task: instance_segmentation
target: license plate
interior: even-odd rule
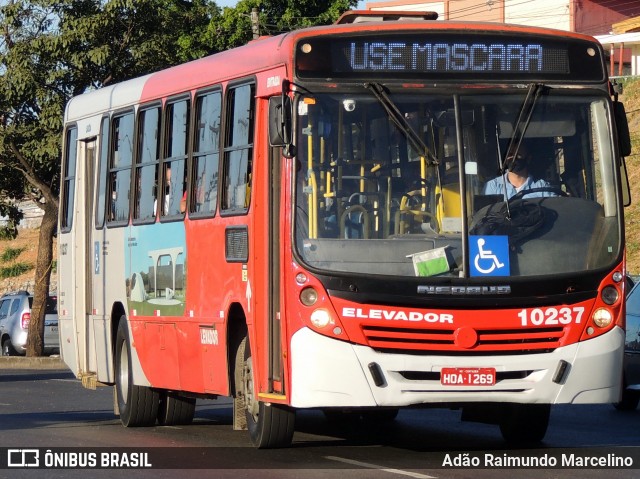
[[[441,372],[441,384],[445,386],[490,386],[495,385],[496,379],[496,372],[495,368],[443,368]]]

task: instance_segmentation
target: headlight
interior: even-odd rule
[[[613,315],[608,309],[604,308],[599,308],[593,313],[592,318],[593,322],[600,328],[607,328],[611,323],[613,319]]]
[[[330,314],[327,310],[321,309],[317,309],[312,312],[310,317],[310,321],[315,327],[320,329],[325,327],[333,322]]]

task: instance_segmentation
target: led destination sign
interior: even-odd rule
[[[347,46],[347,51],[333,57],[339,60],[334,66],[338,69],[344,69],[346,60],[351,71],[363,71],[440,72],[465,72],[536,73],[570,73],[566,50],[547,48],[540,44],[492,43],[421,43],[351,41]]]
[[[297,76],[303,78],[332,78],[355,79],[387,78],[392,79],[410,78],[454,80],[458,78],[466,79],[515,81],[520,80],[530,81],[561,80],[571,82],[600,82],[606,79],[605,65],[602,56],[602,49],[595,42],[563,37],[504,34],[488,34],[477,32],[435,32],[389,33],[374,35],[306,38],[300,41],[297,46],[295,59]]]

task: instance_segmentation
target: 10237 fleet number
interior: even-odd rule
[[[532,325],[535,326],[542,326],[540,325],[550,326],[576,324],[580,324],[584,313],[585,307],[564,307],[560,308],[545,308],[523,309],[517,314],[521,321],[521,325],[524,327]]]

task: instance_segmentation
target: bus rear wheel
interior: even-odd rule
[[[547,431],[550,415],[550,404],[523,404],[507,403],[501,408],[499,424],[503,438],[509,443],[516,444],[521,444],[536,443],[542,441]]]
[[[236,356],[236,382],[237,394],[242,395],[244,404],[248,431],[253,445],[259,448],[270,448],[287,447],[291,444],[294,431],[295,411],[285,406],[261,401],[256,397],[254,387],[254,371],[251,351],[247,336],[240,343]]]
[[[148,387],[133,384],[133,376],[131,354],[131,344],[126,320],[123,316],[119,322],[116,340],[115,356],[116,384],[116,396],[122,424],[126,427],[151,426],[155,424],[158,415],[159,399],[159,393]]]
[[[195,413],[196,399],[182,396],[172,391],[165,391],[160,394],[160,399],[158,413],[158,423],[164,426],[183,425],[187,425],[192,423]]]

